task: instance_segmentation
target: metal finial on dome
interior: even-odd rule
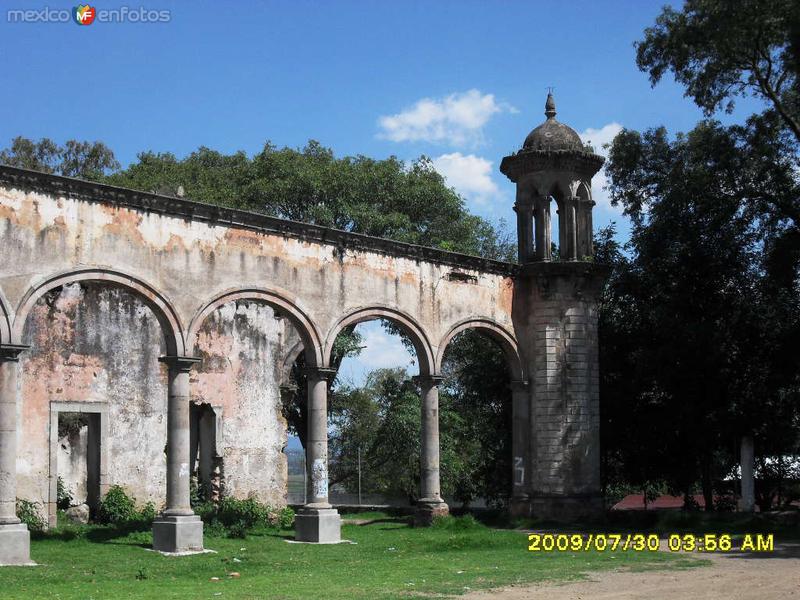
[[[553,96],[551,92],[549,92],[547,98],[545,106],[545,116],[549,119],[556,117],[556,111],[555,104]]]

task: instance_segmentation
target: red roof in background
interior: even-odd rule
[[[668,509],[682,509],[684,504],[684,500],[683,496],[662,495],[647,504],[647,510]],[[644,499],[644,494],[630,494],[612,507],[612,510],[645,510]],[[693,495],[695,501],[700,508],[705,508],[705,503],[702,495]]]

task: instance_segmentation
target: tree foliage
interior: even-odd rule
[[[631,241],[623,251],[608,234],[598,242],[598,249],[616,269],[604,294],[600,313],[602,428],[606,482],[612,484],[621,480],[646,490],[661,482],[688,496],[699,481],[709,509],[725,475],[737,463],[738,438],[753,434],[759,458],[798,452],[800,417],[800,357],[794,340],[800,338],[800,183],[798,171],[796,6],[786,2],[689,0],[681,11],[667,7],[638,46],[638,63],[655,84],[669,70],[708,115],[721,107],[730,109],[735,97],[752,93],[766,101],[766,108],[743,123],[725,126],[714,120],[701,121],[690,133],[670,136],[662,126],[642,132],[623,130],[612,143],[607,167],[613,204],[620,204],[633,223]]]
[[[686,92],[709,116],[721,107],[731,112],[736,96],[754,95],[769,104],[787,129],[800,141],[800,91],[798,87],[798,70],[800,66],[800,6],[795,0],[687,0],[680,11],[668,6],[664,7],[654,26],[646,29],[644,40],[636,44],[639,69],[648,72],[654,86],[669,71],[685,88]]]
[[[510,486],[510,402],[507,375],[501,352],[492,342],[472,332],[453,345],[446,372],[446,383],[440,387],[439,402],[440,446],[440,476],[442,495],[467,505],[479,496],[502,505],[507,498]],[[362,489],[392,497],[414,499],[419,498],[421,414],[420,389],[403,369],[380,369],[370,373],[362,387],[338,385],[331,397],[331,436],[330,440],[331,484],[343,484],[350,491],[357,489],[358,459],[360,451],[362,463]],[[499,364],[499,371],[491,369]]]
[[[13,139],[10,147],[0,151],[0,162],[8,165],[55,174],[91,180],[100,180],[108,173],[120,167],[111,150],[101,142],[93,142],[69,140],[61,147],[47,137],[34,141],[20,136]]]
[[[378,160],[363,156],[337,158],[331,150],[312,140],[303,149],[277,148],[268,142],[260,152],[250,158],[243,151],[228,156],[203,146],[180,161],[173,154],[140,153],[137,162],[108,178],[109,183],[126,187],[175,195],[180,187],[192,199],[404,242],[492,258],[506,259],[514,255],[510,239],[485,220],[468,212],[461,197],[447,186],[428,158],[423,156],[409,164],[394,157]]]
[[[762,452],[789,452],[797,448],[800,358],[792,340],[800,336],[800,299],[796,263],[791,277],[775,276],[770,266],[775,241],[795,227],[776,212],[777,196],[791,197],[799,191],[797,180],[787,189],[769,189],[773,180],[792,182],[785,163],[753,164],[759,151],[739,146],[740,127],[725,128],[714,122],[703,122],[688,134],[669,139],[663,127],[641,133],[623,130],[611,146],[609,168],[613,201],[622,203],[633,222],[629,257],[616,255],[616,271],[604,300],[600,326],[606,449],[624,466],[626,478],[640,486],[659,477],[686,494],[700,478],[708,507],[714,481],[736,461],[736,438],[755,433]],[[769,169],[772,176],[765,181],[751,180],[751,173]]]

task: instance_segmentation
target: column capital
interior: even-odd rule
[[[202,362],[201,357],[177,356],[160,356],[158,361],[167,364],[169,368],[173,368],[182,372],[189,372],[193,366]]]
[[[0,344],[0,362],[17,362],[21,353],[30,349],[30,346],[26,345],[6,344]]]
[[[551,201],[551,197],[547,195],[534,194],[532,200],[536,208],[541,209],[549,209]]]
[[[436,374],[431,375],[418,375],[412,377],[412,381],[420,385],[425,385],[438,386],[444,379],[443,375]]]
[[[327,367],[307,366],[302,369],[302,372],[309,378],[313,378],[319,380],[331,381],[337,375],[337,370],[333,368]]]
[[[532,211],[533,207],[534,207],[534,203],[533,199],[529,198],[522,199],[517,199],[514,204],[512,209],[516,212],[519,212],[521,210],[528,211]]]

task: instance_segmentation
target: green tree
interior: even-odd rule
[[[362,156],[337,158],[332,151],[311,140],[303,149],[277,148],[268,142],[251,160],[242,151],[228,156],[203,147],[181,160],[170,154],[141,153],[138,162],[108,178],[109,183],[138,189],[176,194],[179,187],[192,199],[394,240],[498,259],[507,259],[513,256],[513,245],[509,237],[481,218],[470,214],[460,196],[447,186],[428,158],[421,157],[409,165],[395,157],[377,160]]]
[[[779,117],[782,124],[800,142],[800,90],[798,86],[798,72],[800,68],[800,6],[795,0],[687,0],[680,11],[666,5],[652,27],[646,29],[644,39],[636,45],[638,67],[648,72],[653,85],[660,81],[666,72],[671,72],[679,83],[683,84],[687,95],[710,116],[721,107],[731,112],[736,96],[752,95],[765,101]]]
[[[713,480],[736,460],[729,450],[737,436],[754,431],[765,449],[786,452],[797,446],[798,356],[786,342],[800,332],[798,295],[776,293],[775,284],[764,267],[764,256],[774,240],[776,230],[793,226],[775,216],[776,196],[798,194],[797,180],[789,190],[771,188],[774,181],[792,182],[791,161],[764,162],[765,148],[751,146],[758,137],[749,126],[723,127],[717,122],[701,122],[691,133],[670,139],[662,127],[642,133],[624,130],[611,145],[608,168],[613,202],[622,204],[633,222],[629,259],[620,259],[601,313],[601,359],[606,450],[621,461],[631,482],[642,485],[660,477],[687,495],[696,481],[700,480],[708,509],[712,507]],[[759,182],[763,172],[771,176]]]
[[[108,173],[120,167],[111,150],[101,142],[93,142],[68,140],[64,146],[60,146],[48,138],[42,138],[38,142],[19,136],[12,140],[10,148],[0,151],[0,162],[12,166],[61,175],[91,180],[100,180]]]
[[[339,385],[331,396],[331,422],[333,426],[330,440],[331,484],[342,484],[352,492],[357,488],[358,453],[360,448],[362,460],[362,490],[412,500],[419,498],[421,410],[420,389],[403,369],[380,369],[369,373],[364,386],[357,388],[346,385]],[[509,491],[510,461],[504,455],[509,446],[502,441],[508,430],[504,422],[500,440],[492,439],[492,445],[483,442],[499,434],[495,423],[481,418],[492,411],[485,406],[470,406],[464,399],[443,389],[440,394],[439,416],[440,428],[440,481],[443,495],[466,504],[478,496],[490,495],[490,499],[505,500]],[[494,482],[503,478],[501,490]],[[490,405],[491,399],[484,399]]]

